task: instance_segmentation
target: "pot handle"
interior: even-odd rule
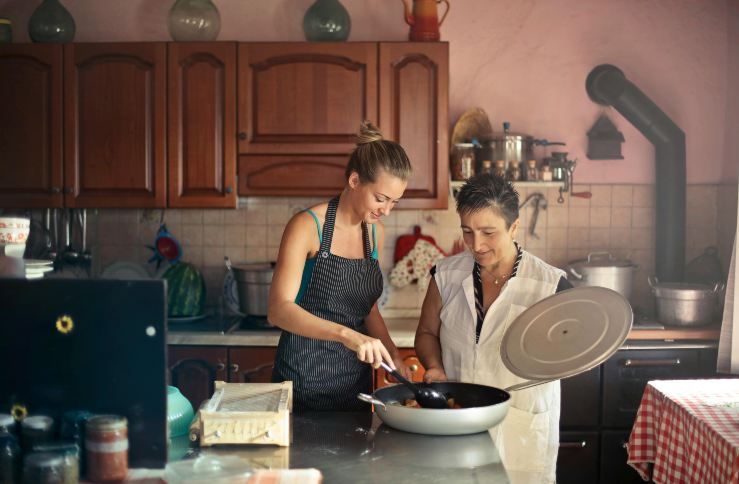
[[[651,288],[654,289],[655,289],[659,282],[657,277],[655,276],[648,276],[648,282]]]
[[[607,256],[608,260],[613,260],[613,255],[609,252],[603,251],[599,251],[601,252],[592,252],[588,254],[588,259],[587,257],[588,262],[591,262],[591,258],[593,258],[593,256],[597,256],[594,258],[598,258],[602,256]]]
[[[514,391],[528,388],[558,380],[556,379],[550,379],[548,380],[535,380],[527,381],[507,387],[504,389],[506,392],[510,392]]]
[[[725,284],[722,282],[717,282],[714,287],[713,290],[714,293],[718,294],[722,292],[725,288]]]
[[[581,280],[583,279],[583,276],[576,271],[573,267],[568,267],[568,270],[576,279]]]
[[[367,394],[361,393],[360,392],[357,396],[358,399],[375,405],[380,407],[384,410],[387,410],[386,404],[380,400],[375,398],[372,396]]]

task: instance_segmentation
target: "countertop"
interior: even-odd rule
[[[202,321],[184,324],[180,323],[170,323],[168,328],[167,343],[173,345],[271,346],[277,346],[281,331],[277,328],[264,328],[242,323],[241,318],[235,317],[217,318],[213,317]],[[694,341],[715,342],[719,339],[720,327],[716,325],[692,328],[665,328],[645,320],[635,323],[627,341]],[[398,348],[413,348],[418,317],[404,317],[400,318],[384,318],[392,339]]]
[[[397,431],[381,423],[378,417],[369,412],[315,412],[292,415],[292,444],[288,447],[266,446],[229,446],[188,449],[183,459],[205,456],[236,456],[244,461],[244,466],[251,469],[316,468],[322,472],[324,483],[443,483],[508,483],[509,479],[501,463],[498,453],[488,432],[465,436],[428,436]],[[183,458],[170,448],[171,459]]]

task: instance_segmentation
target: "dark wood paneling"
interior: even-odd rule
[[[214,346],[168,346],[168,367],[170,375],[170,384],[178,388],[183,395],[188,398],[196,411],[201,403],[213,395],[215,380],[227,381],[226,365],[228,356],[226,347]]]
[[[0,137],[0,208],[61,207],[63,202],[62,147],[62,90],[63,54],[62,45],[22,44],[0,44]]]
[[[236,43],[169,43],[168,48],[168,188],[168,207],[235,208],[237,203],[236,176]]]
[[[557,484],[594,484],[598,482],[599,474],[599,462],[600,440],[598,431],[592,432],[560,432],[560,444],[557,459]]]
[[[399,142],[405,149],[413,166],[413,172],[402,202],[402,208],[446,208],[448,204],[448,94],[449,75],[447,43],[380,43],[379,63],[380,109],[380,127],[385,137]]]
[[[605,431],[602,435],[601,447],[600,484],[643,484],[644,482],[639,475],[637,471],[627,464],[628,454],[625,444],[628,442],[630,431]]]
[[[237,383],[266,383],[270,382],[276,353],[276,347],[238,347],[229,349],[229,381]]]
[[[347,157],[342,155],[306,155],[302,156],[290,155],[278,155],[274,156],[260,155],[240,155],[239,160],[239,194],[243,196],[260,195],[291,195],[332,196],[338,194],[343,188],[345,184],[345,178],[344,174],[347,161]]]
[[[164,207],[166,203],[166,165],[165,152],[166,108],[166,43],[88,44],[65,45],[65,188],[70,192],[65,195],[65,205],[73,207]]]
[[[239,69],[238,82],[239,104],[239,153],[260,154],[273,154],[350,153],[355,145],[354,137],[363,119],[377,120],[377,43],[245,43],[239,44]]]
[[[601,365],[582,374],[561,380],[561,405],[560,428],[596,426],[600,423]]]

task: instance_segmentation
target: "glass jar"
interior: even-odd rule
[[[76,444],[52,443],[34,446],[32,453],[26,455],[43,454],[50,454],[57,455],[62,459],[58,470],[61,480],[52,482],[59,482],[63,484],[76,484],[79,482],[80,472],[79,460],[80,452],[79,448]]]
[[[169,32],[172,38],[176,41],[211,41],[216,40],[220,31],[221,25],[220,13],[215,5],[211,0],[176,0],[169,13],[168,22]]]
[[[68,411],[63,414],[60,427],[60,437],[62,441],[74,444],[79,448],[79,463],[80,473],[84,474],[86,470],[86,459],[84,443],[85,437],[85,431],[84,427],[86,422],[92,415],[89,411],[74,410],[76,411]]]
[[[74,19],[67,9],[57,0],[43,0],[30,17],[28,25],[29,35],[34,42],[48,42],[57,43],[72,42],[75,36],[76,30],[76,25]]]
[[[79,481],[79,473],[77,457],[74,453],[62,450],[54,451],[34,452],[26,455],[23,468],[23,482],[27,484],[77,484]]]
[[[20,474],[22,458],[21,450],[16,436],[8,431],[6,427],[0,428],[0,483],[7,484],[11,484],[20,482]]]
[[[504,179],[506,178],[506,164],[505,160],[497,160],[495,164],[495,168],[493,169],[493,173],[494,175]]]
[[[98,415],[86,420],[86,438],[85,442],[87,461],[87,476],[90,480],[98,482],[119,481],[126,478],[128,471],[128,438],[127,421],[125,417],[114,415]]]
[[[537,167],[537,163],[535,159],[527,160],[527,166],[525,176],[526,181],[538,181],[540,177],[539,176],[539,171]]]
[[[351,28],[351,20],[348,12],[339,0],[316,0],[314,4],[309,7],[304,16],[303,23],[303,27],[306,40],[311,41],[346,41],[349,36]]]
[[[506,178],[508,181],[515,182],[520,180],[521,176],[520,164],[516,161],[512,161],[509,165],[509,167],[506,173]]]
[[[43,415],[28,416],[21,422],[21,437],[23,448],[26,452],[30,452],[34,446],[45,444],[50,442],[53,437],[53,429],[54,421],[51,417]]]
[[[475,160],[474,145],[471,143],[456,143],[453,148],[451,166],[451,172],[452,180],[457,181],[464,181],[475,175]]]
[[[493,172],[492,163],[490,160],[483,160],[481,164],[480,174],[481,173],[491,174]]]

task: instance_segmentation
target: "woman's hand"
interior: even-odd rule
[[[347,348],[356,352],[358,360],[371,364],[376,369],[380,367],[380,363],[384,360],[388,363],[388,365],[394,368],[395,364],[392,357],[379,339],[371,337],[356,331],[351,330],[342,342]]]
[[[433,368],[427,369],[424,375],[424,382],[428,383],[435,382],[443,381],[447,381],[447,377],[445,372],[443,368],[437,368]]]

